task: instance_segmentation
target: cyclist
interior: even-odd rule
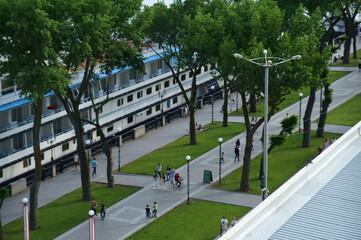
[[[181,185],[181,181],[182,179],[179,173],[177,172],[175,175],[175,181],[178,187],[179,189]]]

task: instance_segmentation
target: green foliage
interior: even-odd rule
[[[9,189],[7,188],[0,188],[0,200],[2,201],[8,197],[9,197],[10,193],[9,195]]]
[[[324,138],[317,138],[314,130],[311,137],[312,146],[308,148],[302,148],[302,134],[294,134],[288,137],[284,144],[275,148],[269,155],[268,162],[268,185],[271,194],[273,192],[278,188],[303,167],[307,161],[312,159],[317,156],[317,147],[323,145]],[[261,195],[259,175],[259,167],[261,155],[259,155],[251,161],[250,183],[251,185],[252,193]],[[214,187],[226,190],[239,191],[239,177],[242,171],[242,167],[223,178],[222,186],[216,186]],[[329,138],[336,137],[334,138],[339,138],[340,134],[329,133],[324,134]]]
[[[156,168],[157,163],[161,163],[164,169],[166,165],[168,165],[177,168],[184,165],[186,163],[185,156],[190,154],[192,160],[219,145],[217,139],[221,136],[225,142],[226,141],[231,138],[242,132],[244,129],[243,125],[239,124],[231,124],[227,127],[221,127],[221,123],[215,121],[215,124],[209,124],[205,126],[206,130],[197,136],[198,141],[198,145],[189,145],[189,136],[185,136],[155,151],[136,160],[121,168],[121,172],[151,175]],[[213,142],[209,140],[213,138]]]
[[[220,227],[220,221],[222,216],[226,216],[230,224],[232,217],[236,217],[238,219],[245,215],[250,210],[250,208],[197,200],[192,199],[190,204],[184,204],[179,206],[152,222],[126,239],[172,239],[177,240],[214,239],[215,236],[219,235]]]
[[[30,232],[30,238],[33,240],[42,240],[53,239],[88,219],[88,211],[90,210],[89,203],[81,201],[81,189],[78,189],[60,198],[55,200],[39,209],[39,222],[40,227],[38,230]],[[140,188],[132,187],[127,187],[117,186],[112,189],[107,188],[106,185],[97,184],[93,184],[92,187],[93,196],[100,205],[101,200],[106,203],[108,207],[127,197],[137,191]],[[4,239],[11,240],[23,239],[23,227],[22,218],[19,218],[3,227]]]
[[[294,115],[287,117],[281,121],[282,133],[288,134],[292,134],[298,122],[298,116]]]

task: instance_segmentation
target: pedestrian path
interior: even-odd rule
[[[169,188],[165,190],[153,190],[151,177],[133,175],[117,174],[114,179],[116,184],[139,186],[143,188],[127,198],[108,208],[106,221],[97,221],[96,232],[98,239],[123,239],[145,226],[145,206],[156,201],[159,207],[158,214],[160,216],[166,213],[187,199],[187,189],[183,188],[179,191],[174,191]],[[213,181],[217,182],[219,169],[218,156],[218,147],[190,162],[190,196],[213,201],[230,202],[237,204],[240,198],[249,205],[260,202],[261,197],[247,194],[233,194],[227,193],[227,199],[218,198],[219,190],[208,190],[208,184],[203,184],[203,171],[208,170],[213,172]],[[125,144],[121,148],[121,166],[126,164],[156,149],[185,135],[189,118],[182,118],[148,134],[142,138]],[[63,195],[80,187],[80,172],[72,169],[63,174],[42,183],[39,193],[39,205],[42,206]],[[331,110],[352,97],[361,91],[361,73],[355,71],[332,84],[334,99],[329,109]],[[234,155],[233,150],[236,139],[241,139],[241,159],[243,154],[245,133],[242,133],[222,144],[222,149],[225,153],[225,161],[221,167],[223,177],[241,166],[241,162],[233,162]],[[3,225],[21,215],[21,198],[30,196],[28,191],[5,200],[2,213]],[[285,117],[286,113],[298,115],[299,109],[299,103],[295,104],[283,110],[271,118],[269,125],[270,134],[280,133],[280,121]],[[88,235],[88,225],[86,221],[55,239],[85,239]],[[203,109],[196,112],[196,121],[204,126],[211,121],[211,106],[207,105]],[[106,163],[105,156],[97,156],[98,162],[98,175],[92,181],[106,182]],[[253,152],[253,156],[260,154],[262,149],[259,139],[261,135],[261,127],[255,134],[255,148]],[[218,121],[222,121],[222,115],[219,111],[223,101],[216,101],[214,107],[215,111],[214,118]],[[312,120],[318,119],[319,114],[319,92],[316,98]],[[182,176],[186,176],[186,164],[177,170]],[[303,98],[302,103],[302,113],[306,108],[307,98]],[[242,117],[230,117],[230,121],[241,121]],[[118,159],[117,151],[113,151],[113,158]],[[336,127],[328,126],[331,132]],[[166,160],[160,160],[164,167]]]

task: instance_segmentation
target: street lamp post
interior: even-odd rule
[[[29,223],[28,206],[28,198],[23,198],[22,201],[23,205],[22,209],[23,217],[23,222],[24,240],[29,240]]]
[[[89,217],[89,240],[93,240],[97,239],[95,237],[95,212],[92,210],[91,209],[88,213]]]
[[[218,138],[219,146],[219,183],[220,185],[222,181],[221,178],[221,151],[222,151],[221,149],[221,145],[223,141],[223,138],[219,137],[221,138]]]
[[[299,93],[299,99],[300,97],[299,106],[299,133],[301,133],[301,105],[303,94],[304,93]]]
[[[158,95],[161,99],[161,112],[162,126],[164,125],[164,121],[163,117],[164,118],[163,114],[164,112],[163,103],[163,99],[165,94],[165,90],[162,91],[164,92],[160,92],[159,90]]]
[[[267,157],[268,139],[268,92],[269,72],[269,68],[293,60],[297,60],[301,58],[301,55],[296,55],[289,59],[285,59],[278,57],[267,57],[267,50],[263,50],[264,57],[256,58],[252,59],[248,59],[237,53],[233,54],[234,57],[242,59],[262,67],[265,69],[265,79],[264,102],[264,133],[263,156],[263,182],[261,183],[262,189],[262,197],[264,201],[267,197],[268,192],[267,185],[267,169],[268,161]],[[272,60],[275,60],[279,62],[273,63]],[[256,62],[261,60],[265,62]]]
[[[212,125],[214,121],[214,105],[213,92],[215,88],[213,84],[211,87],[212,92],[211,97],[212,111]]]
[[[190,189],[189,191],[190,181],[189,167],[189,163],[191,159],[192,158],[188,155],[186,156],[187,164],[187,192],[188,198],[187,196],[188,201],[188,205],[190,203],[189,199]]]
[[[118,172],[120,172],[120,153],[121,141],[122,141],[120,133],[121,133],[122,129],[123,128],[119,128],[117,129],[118,131],[118,135],[119,133],[118,138]]]
[[[56,173],[56,170],[54,164],[54,160],[53,145],[54,141],[55,143],[56,138],[57,137],[54,136],[50,137],[47,141],[51,146],[51,177],[55,177]]]
[[[91,141],[89,139],[85,141],[85,143],[87,147],[87,152],[88,164],[90,161],[90,149],[89,149]]]

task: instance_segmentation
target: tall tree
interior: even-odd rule
[[[60,88],[68,81],[63,81],[67,73],[60,66],[57,55],[53,48],[51,35],[50,33],[54,26],[44,9],[48,6],[48,2],[44,0],[16,0],[12,1],[1,1],[0,10],[0,15],[3,19],[0,29],[1,38],[0,49],[0,54],[6,58],[0,64],[0,73],[4,74],[5,79],[17,85],[20,90],[20,95],[33,101],[34,110],[33,133],[33,142],[35,165],[35,170],[32,184],[30,190],[30,228],[33,230],[38,228],[38,216],[37,212],[38,204],[38,193],[40,186],[42,174],[41,152],[40,145],[40,133],[43,104],[43,96],[53,88]]]
[[[192,0],[188,1],[177,1],[168,7],[163,3],[158,3],[151,7],[145,9],[142,20],[144,20],[144,16],[148,16],[149,22],[144,28],[145,36],[148,40],[149,45],[153,50],[165,63],[170,69],[174,78],[178,84],[185,100],[189,107],[190,115],[189,129],[190,135],[190,144],[196,144],[195,123],[195,117],[194,115],[196,107],[197,87],[197,76],[203,67],[208,64],[208,60],[210,55],[207,46],[211,45],[216,46],[221,36],[222,26],[208,14],[204,12],[204,8],[203,1],[197,0]],[[190,93],[186,90],[180,77],[186,69],[192,77]],[[150,42],[155,42],[159,44],[159,49],[152,48]]]
[[[112,68],[140,64],[141,57],[134,45],[124,40],[129,40],[135,30],[131,28],[130,19],[139,11],[141,4],[141,0],[65,0],[54,0],[53,3],[55,7],[49,10],[51,16],[58,24],[58,30],[53,32],[56,49],[66,69],[70,71],[80,68],[84,70],[83,77],[76,92],[69,85],[62,91],[55,89],[56,94],[62,103],[74,128],[77,144],[77,150],[80,160],[81,177],[82,187],[82,197],[83,201],[89,201],[91,198],[89,163],[85,151],[83,122],[80,110],[84,95],[96,73],[96,65],[106,72],[111,72]]]
[[[8,196],[9,198],[9,190],[6,188],[0,188],[0,214],[1,212],[2,205],[4,201]],[[0,215],[0,240],[1,240],[5,239],[3,237],[2,225],[1,218],[1,213]]]

